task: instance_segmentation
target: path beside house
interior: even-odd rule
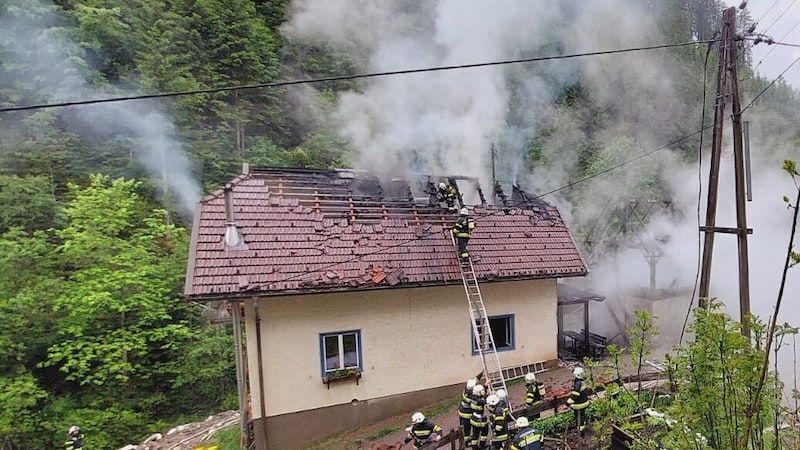
[[[379,450],[397,448],[407,435],[405,428],[411,425],[410,418],[415,411],[410,411],[405,414],[396,416],[367,427],[343,434],[308,446],[306,450]],[[455,397],[440,403],[431,405],[422,409],[434,422],[442,427],[444,434],[448,433],[459,426],[457,411],[460,397]],[[565,392],[570,390],[573,377],[571,372],[576,363],[561,363],[559,368],[553,369],[537,374],[537,378],[545,383],[549,395],[559,389]],[[509,395],[514,405],[524,404],[525,392],[524,382],[520,379],[513,382],[509,385]],[[553,412],[548,411],[543,413],[544,418]],[[403,448],[412,448],[409,444]]]

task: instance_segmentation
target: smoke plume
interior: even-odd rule
[[[567,190],[557,190],[572,182],[581,169],[580,147],[588,142],[600,149],[591,163],[597,172],[661,146],[685,133],[686,123],[700,124],[702,73],[686,74],[666,49],[517,65],[373,78],[362,82],[359,89],[342,95],[333,118],[356,150],[356,164],[362,168],[472,175],[480,178],[484,187],[491,174],[489,147],[495,143],[500,150],[499,179],[517,183],[534,193],[558,191],[545,199],[557,204],[575,232],[597,222],[611,222],[610,211],[630,200],[667,191],[671,200],[671,214],[660,213],[658,207],[645,221],[649,224],[623,248],[599,257],[584,285],[609,298],[593,307],[593,325],[612,338],[631,323],[624,317],[635,308],[651,309],[660,319],[666,349],[676,342],[691,303],[699,255],[699,225],[704,225],[708,159],[698,174],[698,162],[687,161],[671,147]],[[546,2],[523,0],[498,3],[465,0],[407,1],[295,0],[285,33],[292,38],[326,43],[351,55],[364,71],[386,71],[653,45],[669,41],[658,33],[644,2],[619,0]],[[796,153],[785,133],[796,128],[787,114],[756,106],[744,118],[752,122],[754,202],[748,204],[750,228],[752,312],[766,320],[775,301],[791,219],[780,197],[793,194],[794,184],[780,169],[780,160]],[[711,287],[712,295],[724,301],[733,317],[738,317],[736,237],[717,236]],[[718,226],[735,227],[731,150],[728,136],[720,183]],[[651,286],[648,254],[654,262],[656,288],[666,292],[660,301],[636,297]],[[800,324],[800,309],[790,301],[779,319]],[[536,163],[526,166],[522,159],[531,142],[538,143]],[[790,274],[789,295],[796,296],[797,269]],[[553,101],[564,95],[574,95],[579,105]],[[706,133],[706,151],[712,137]]]
[[[65,28],[59,27],[59,18],[52,4],[32,2],[24,9],[10,5],[0,12],[0,52],[11,60],[4,83],[11,82],[13,86],[23,86],[28,92],[35,93],[38,101],[50,103],[100,98],[122,95],[110,87],[98,88],[91,84],[81,48],[67,36]],[[191,215],[200,196],[201,189],[192,174],[191,165],[183,151],[171,120],[157,109],[154,103],[142,101],[131,101],[73,107],[69,113],[71,118],[78,119],[73,123],[67,122],[68,131],[80,133],[89,129],[94,136],[114,137],[128,139],[136,159],[148,172],[154,180],[160,182],[164,193],[178,197],[182,211],[187,217]]]

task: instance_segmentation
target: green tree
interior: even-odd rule
[[[111,180],[108,176],[93,175],[89,187],[69,186],[74,198],[66,210],[68,225],[55,233],[63,241],[59,248],[60,256],[69,267],[65,285],[54,301],[54,311],[60,315],[54,329],[63,339],[51,347],[45,365],[55,365],[66,374],[66,379],[82,385],[90,385],[105,394],[101,398],[110,399],[136,395],[137,389],[150,386],[149,373],[160,364],[157,356],[191,334],[187,325],[173,319],[173,310],[178,309],[180,300],[175,296],[175,286],[180,283],[186,238],[184,230],[163,222],[164,211],[145,211],[136,190],[138,183],[121,179]]]

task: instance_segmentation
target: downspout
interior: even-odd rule
[[[241,432],[241,442],[244,443],[245,447],[249,447],[249,441],[246,386],[244,380],[244,372],[242,351],[241,330],[241,306],[239,302],[231,303],[232,309],[233,330],[236,349],[235,354],[236,371],[239,405]]]
[[[255,308],[256,314],[256,339],[257,355],[259,363],[258,366],[258,371],[259,387],[262,394],[262,398],[260,402],[261,415],[266,424],[266,410],[264,398],[265,386],[264,382],[262,353],[261,332],[261,322],[259,308]]]

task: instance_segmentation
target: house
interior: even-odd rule
[[[248,385],[240,388],[241,403],[249,390],[249,419],[258,449],[290,449],[333,434],[427,405],[461,392],[464,381],[480,372],[482,367],[475,345],[465,293],[450,231],[456,218],[431,200],[427,188],[445,177],[414,176],[409,179],[390,179],[355,170],[250,169],[245,165],[244,173],[219,190],[201,200],[194,218],[185,293],[190,300],[231,305],[235,327],[243,314],[246,353],[239,365]],[[587,268],[567,228],[555,207],[521,192],[510,199],[501,192],[499,205],[490,205],[474,178],[450,177],[468,204],[477,225],[469,246],[502,365],[509,375],[518,376],[537,363],[553,363],[557,358],[556,279],[586,275]]]

